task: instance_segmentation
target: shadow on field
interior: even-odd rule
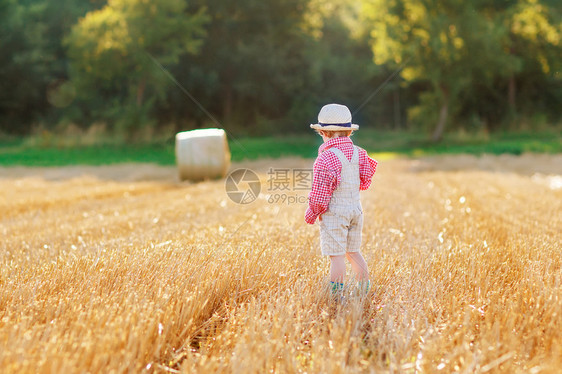
[[[480,156],[468,155],[451,155],[429,156],[418,158],[401,158],[380,161],[378,171],[388,173],[395,171],[423,172],[440,171],[480,171],[514,173],[527,176],[532,176],[537,174],[550,175],[562,175],[562,154],[524,154],[519,156],[504,154],[506,155],[484,155]],[[78,178],[89,177],[101,180],[121,182],[140,182],[145,181],[169,183],[175,184],[180,183],[176,167],[147,164],[128,163],[102,166],[25,167],[0,167],[0,180],[28,178],[38,178],[48,181],[59,181]],[[286,157],[277,159],[266,159],[234,162],[231,166],[229,172],[241,168],[247,168],[259,173],[267,174],[271,169],[312,169],[313,160],[296,157]]]
[[[162,166],[154,164],[130,164],[123,164],[100,166],[85,166],[37,167],[6,167],[0,168],[0,179],[40,178],[49,181],[59,181],[78,178],[87,177],[103,180],[122,182],[159,181],[168,183],[178,181],[177,170],[174,166]]]
[[[558,175],[562,175],[562,154],[533,154],[513,155],[509,154],[497,155],[492,155],[486,154],[481,156],[467,155],[445,155],[424,157],[413,161],[410,170],[414,172],[441,171],[465,171],[469,170],[478,171],[498,172],[513,173],[527,176],[531,176],[537,174]]]
[[[7,167],[0,167],[0,180],[31,178],[38,178],[47,181],[61,181],[79,178],[91,178],[102,180],[120,182],[156,182],[190,184],[190,182],[180,182],[177,168],[173,166],[164,166],[155,164],[129,163],[99,166],[82,165],[76,166],[44,167],[25,167],[21,166]],[[241,168],[247,168],[259,173],[267,173],[270,169],[283,168],[288,169],[293,168],[312,169],[313,160],[296,157],[288,157],[277,159],[267,159],[233,162],[228,172]]]

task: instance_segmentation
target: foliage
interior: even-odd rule
[[[203,8],[191,15],[186,12],[186,2],[182,0],[161,0],[148,2],[140,0],[110,0],[106,6],[97,11],[89,13],[74,26],[66,41],[69,56],[72,62],[71,66],[72,78],[82,101],[88,101],[97,96],[113,98],[113,104],[107,111],[102,103],[100,110],[107,119],[116,119],[123,124],[119,127],[132,132],[136,126],[146,124],[150,116],[150,110],[156,98],[164,96],[164,88],[170,85],[169,81],[155,65],[153,59],[163,64],[176,64],[182,55],[189,53],[197,53],[201,45],[204,25],[206,21]]]
[[[561,61],[562,9],[559,0],[475,1],[363,0],[294,0],[272,1],[242,0],[235,2],[220,0],[60,0],[0,0],[0,133],[31,134],[35,129],[74,126],[86,128],[101,121],[120,137],[137,138],[148,129],[173,132],[205,126],[209,121],[239,136],[262,135],[307,131],[307,125],[315,120],[319,107],[331,101],[349,105],[357,122],[378,129],[399,129],[407,127],[426,132],[433,130],[436,140],[448,130],[497,131],[560,122],[562,93]],[[403,66],[401,76],[393,76]]]
[[[67,78],[67,60],[61,40],[78,18],[97,6],[97,1],[63,0],[55,2],[40,0],[17,1],[13,0],[0,0],[0,70],[0,128],[7,132],[22,134],[28,133],[32,128],[33,123],[40,119],[48,117],[52,106],[57,106],[58,99],[53,103],[51,96]]]
[[[365,0],[364,5],[364,15],[367,27],[371,35],[375,63],[403,66],[402,76],[408,84],[427,82],[427,88],[422,90],[418,105],[410,109],[410,120],[434,128],[433,139],[438,141],[442,136],[446,122],[462,120],[461,114],[468,118],[473,112],[483,117],[490,128],[495,126],[490,120],[497,121],[505,118],[505,114],[499,116],[483,99],[482,91],[494,95],[492,105],[499,105],[500,109],[505,109],[501,98],[507,96],[498,91],[498,82],[509,79],[511,85],[534,69],[537,62],[541,65],[543,74],[559,87],[559,76],[552,73],[551,67],[560,68],[561,37],[560,6],[541,4],[536,1],[504,2],[468,2],[456,0],[438,1],[396,0],[391,1]],[[512,108],[515,108],[514,98],[510,97]]]

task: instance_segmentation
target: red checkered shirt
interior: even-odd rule
[[[354,146],[352,140],[348,137],[337,137],[327,141],[320,146],[318,152],[318,156],[314,163],[313,170],[313,181],[312,188],[308,198],[308,207],[305,214],[305,221],[310,224],[314,224],[316,218],[327,211],[331,197],[341,180],[341,163],[337,156],[332,152],[323,152],[328,149],[334,147],[342,151],[349,161],[353,157]],[[378,163],[374,159],[370,158],[364,149],[358,147],[359,157],[360,190],[365,190],[369,188]]]

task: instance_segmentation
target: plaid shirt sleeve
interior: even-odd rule
[[[363,148],[359,148],[359,161],[360,183],[360,190],[366,190],[370,187],[372,180],[371,180],[376,171],[378,163],[377,161],[369,157],[367,153]]]
[[[311,191],[309,197],[308,207],[305,214],[305,221],[309,224],[314,224],[317,217],[324,213],[328,208],[331,197],[341,178],[341,164],[338,158],[331,152],[326,152],[319,156],[313,165],[313,182]]]

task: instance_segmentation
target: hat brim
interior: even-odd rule
[[[317,130],[334,131],[346,131],[357,130],[359,129],[359,125],[355,124],[351,124],[351,126],[328,125],[312,124],[309,126],[313,129]]]

